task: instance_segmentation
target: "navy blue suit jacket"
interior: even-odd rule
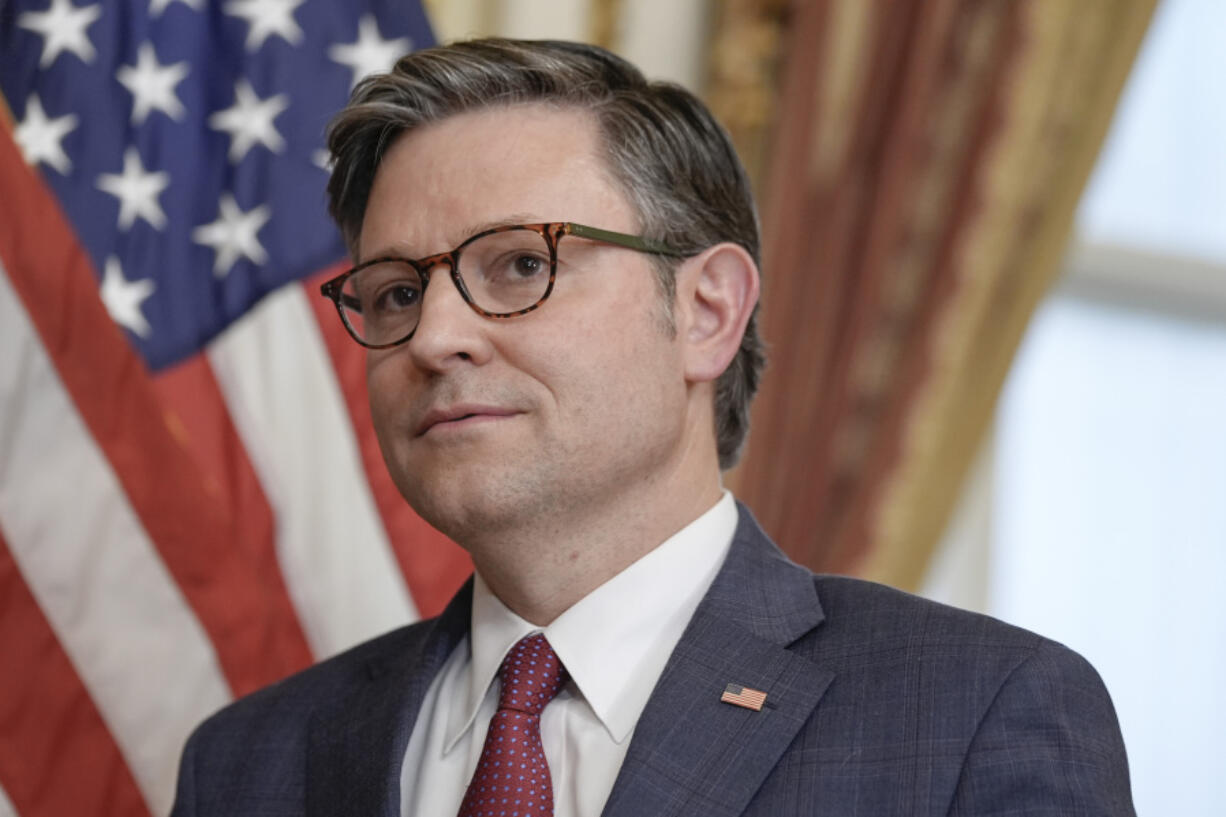
[[[785,559],[744,509],[728,557],[666,666],[638,724],[604,812],[608,817],[755,815],[1133,815],[1124,745],[1109,696],[1092,666],[1067,648],[1020,629],[867,582],[813,574]],[[397,817],[401,762],[427,687],[469,627],[471,585],[464,586],[440,617],[400,629],[236,702],[202,724],[183,752],[175,817],[274,815]],[[765,707],[758,712],[719,702],[728,682],[767,692]]]

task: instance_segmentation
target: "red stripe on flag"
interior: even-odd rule
[[[419,517],[402,497],[392,481],[382,456],[370,416],[365,371],[365,350],[349,337],[331,302],[319,295],[319,285],[342,271],[341,266],[323,272],[303,282],[335,370],[347,406],[370,487],[396,557],[418,610],[424,618],[439,614],[460,585],[473,570],[467,553]]]
[[[0,250],[12,282],[80,415],[114,470],[138,517],[213,643],[225,677],[237,695],[262,686],[310,663],[310,650],[283,589],[262,582],[257,566],[232,539],[245,520],[228,515],[229,508],[207,486],[204,472],[170,430],[146,368],[100,302],[93,266],[49,191],[25,163],[9,133],[0,138]]]
[[[274,515],[230,415],[223,396],[206,357],[197,355],[153,376],[154,390],[165,409],[167,424],[181,444],[192,452],[202,472],[203,484],[207,492],[220,498],[231,510],[232,519],[242,519],[242,525],[234,528],[235,544],[243,548],[258,563],[271,562],[277,583],[281,583],[281,576],[275,565]]]
[[[228,542],[243,553],[255,572],[257,583],[269,605],[279,608],[265,635],[271,640],[301,647],[297,668],[308,666],[312,659],[277,560],[275,516],[227,407],[225,399],[206,357],[202,353],[152,377],[154,390],[165,410],[169,428],[194,457],[201,470],[204,490],[220,499],[227,509]],[[240,695],[252,689],[235,690]],[[283,629],[279,634],[274,629],[277,625]]]
[[[69,815],[119,817],[148,817],[149,811],[117,745],[20,572],[0,530],[0,654],[4,657],[0,676],[0,782],[20,817],[63,817]]]

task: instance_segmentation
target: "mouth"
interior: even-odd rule
[[[415,430],[415,437],[421,437],[432,433],[437,434],[466,428],[511,417],[519,413],[515,410],[502,407],[467,405],[457,405],[427,412]]]

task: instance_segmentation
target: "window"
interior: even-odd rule
[[[1159,7],[1079,213],[1078,235],[1063,283],[1035,316],[1001,399],[995,429],[932,570],[926,594],[979,609],[1064,642],[1092,660],[1115,699],[1131,762],[1134,797],[1139,814],[1226,815],[1226,754],[1219,745],[1226,730],[1226,148],[1226,100],[1219,83],[1226,70],[1226,5],[1209,0],[1167,0]]]

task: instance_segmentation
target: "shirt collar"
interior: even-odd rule
[[[719,501],[705,513],[572,606],[542,630],[508,609],[477,574],[474,583],[469,665],[460,694],[451,702],[444,749],[450,752],[459,738],[470,728],[506,654],[518,640],[534,632],[543,632],[571,675],[572,682],[617,744],[628,738],[670,656],[694,612],[722,565],[737,525],[737,509],[731,494],[725,490]]]

